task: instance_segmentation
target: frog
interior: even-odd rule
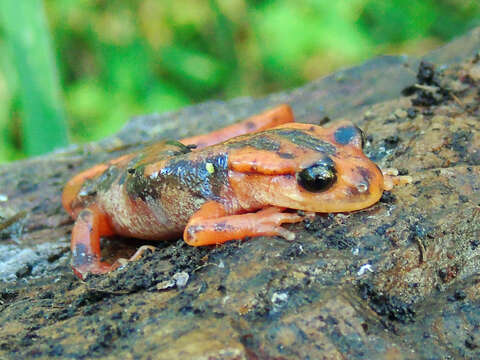
[[[82,279],[89,274],[105,274],[130,261],[138,260],[151,246],[142,246],[128,260],[121,258],[109,264],[101,259],[101,238],[116,235],[152,241],[179,239],[180,235],[189,246],[219,245],[228,241],[267,236],[278,236],[290,241],[295,240],[295,233],[282,225],[301,222],[317,213],[343,213],[365,209],[377,203],[385,191],[403,181],[390,170],[384,172],[362,152],[366,140],[362,130],[349,121],[340,121],[328,127],[296,122],[291,107],[285,103],[211,133],[175,141],[167,140],[152,143],[141,149],[94,166],[76,175],[66,184],[62,196],[63,207],[75,221],[71,234],[72,267],[75,274]]]

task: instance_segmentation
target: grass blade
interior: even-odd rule
[[[0,0],[0,15],[7,42],[10,46],[12,59],[17,71],[23,107],[22,132],[22,138],[24,150],[27,155],[36,155],[44,153],[68,144],[67,131],[54,54],[52,50],[50,36],[42,0]]]

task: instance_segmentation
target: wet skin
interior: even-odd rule
[[[100,261],[100,237],[116,234],[148,240],[163,240],[176,238],[182,234],[185,241],[192,246],[219,244],[230,240],[248,237],[277,235],[293,241],[295,235],[280,225],[302,221],[305,215],[284,210],[289,209],[302,210],[307,213],[345,212],[363,209],[377,203],[386,187],[391,187],[392,180],[362,153],[363,135],[360,129],[348,122],[338,123],[328,128],[308,124],[294,123],[291,109],[286,105],[282,105],[211,134],[181,140],[156,143],[141,150],[93,167],[77,175],[68,182],[63,192],[62,201],[65,208],[76,221],[72,233],[71,247],[73,254],[72,266],[77,276],[82,277],[89,273],[105,273],[119,266],[121,261],[110,264]],[[141,254],[141,249],[130,260],[138,258]]]

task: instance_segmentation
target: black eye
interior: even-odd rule
[[[305,169],[298,173],[297,174],[297,180],[298,184],[308,191],[313,192],[319,192],[324,191],[331,187],[335,183],[337,178],[336,174],[336,170],[333,161],[330,159],[325,159]]]

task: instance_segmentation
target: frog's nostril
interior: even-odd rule
[[[357,183],[356,187],[359,193],[363,193],[368,191],[368,184],[366,183],[362,182],[358,184]]]

